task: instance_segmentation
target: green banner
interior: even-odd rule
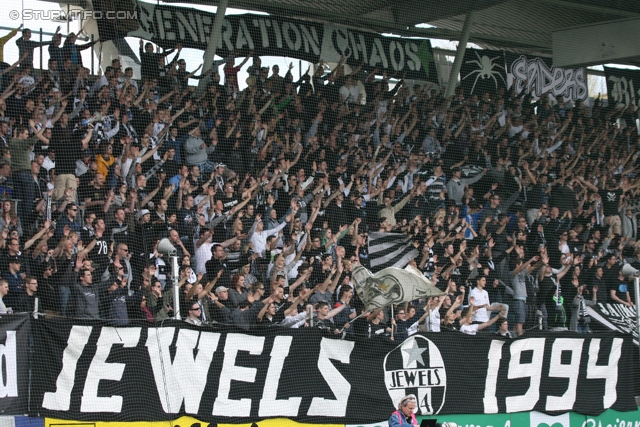
[[[455,422],[461,427],[640,427],[640,410],[629,412],[621,412],[613,410],[608,410],[598,416],[590,416],[572,412],[554,416],[538,412],[527,412],[507,414],[447,415],[435,417],[418,417],[419,421],[430,418],[436,418],[439,423],[450,422]],[[379,427],[385,427],[387,423],[379,423]]]
[[[598,416],[590,416],[572,412],[554,416],[538,412],[527,412],[507,414],[479,414],[445,415],[434,417],[417,417],[419,422],[425,419],[435,418],[439,423],[450,422],[456,423],[461,427],[640,427],[640,410],[629,412],[621,412],[613,410],[608,410]],[[345,427],[388,427],[387,420],[381,423],[353,425],[348,425]]]

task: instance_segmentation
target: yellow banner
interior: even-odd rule
[[[94,422],[62,420],[50,418],[45,418],[45,427],[207,427],[208,423],[202,422],[194,418],[185,416],[171,421],[152,421],[130,422],[102,422],[98,421]],[[258,423],[259,427],[317,427],[321,425],[328,427],[345,427],[344,424],[314,424],[300,423],[284,418],[262,420]],[[251,427],[251,423],[239,424],[220,424],[219,422],[218,427]]]

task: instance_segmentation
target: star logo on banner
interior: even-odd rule
[[[425,364],[422,355],[428,348],[420,348],[415,338],[412,342],[412,348],[403,348],[402,351],[407,353],[408,357],[407,366],[408,366],[414,361],[418,362],[424,366]]]
[[[406,395],[411,393],[417,397],[418,413],[422,415],[434,415],[440,412],[445,402],[447,383],[447,374],[443,357],[435,343],[420,335],[414,335],[405,340],[402,344],[390,351],[385,358],[384,364],[385,376],[385,384],[392,402],[398,402]],[[433,378],[437,377],[436,383],[430,382],[426,383],[414,381],[418,377],[427,374],[424,370],[431,370],[433,374],[438,373]]]

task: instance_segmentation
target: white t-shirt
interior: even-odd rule
[[[427,332],[441,332],[440,325],[441,327],[440,313],[438,309],[431,311],[430,315],[425,320],[425,328]],[[419,326],[418,322],[414,322],[407,330],[408,336],[410,336],[418,332],[419,332]]]
[[[439,309],[436,309],[431,311],[430,316],[425,319],[426,325],[426,330],[428,331],[435,332],[439,332],[442,330],[440,329],[441,323],[440,313]]]
[[[490,304],[489,297],[487,291],[481,290],[476,287],[470,291],[469,296],[469,303],[471,303],[471,297],[473,297],[474,301],[473,305],[478,306],[485,305],[489,306]],[[483,323],[489,321],[489,316],[488,312],[485,307],[477,310],[476,314],[473,317],[473,321]]]
[[[478,326],[480,326],[476,324],[473,324],[469,325],[465,325],[460,327],[460,332],[471,335],[476,335],[478,331]]]
[[[200,273],[205,274],[206,272],[206,262],[210,260],[212,257],[211,249],[214,243],[212,242],[205,242],[199,247],[195,251],[195,261],[196,265],[195,267],[196,273]]]

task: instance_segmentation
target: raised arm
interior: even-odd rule
[[[350,306],[347,306],[349,305],[343,304],[336,308],[335,308],[328,312],[327,316],[324,318],[329,319],[330,319],[334,317],[346,308]]]
[[[477,326],[479,331],[489,327],[495,323],[498,319],[498,318],[505,317],[506,313],[505,311],[501,311],[499,315],[492,318],[488,321]]]

